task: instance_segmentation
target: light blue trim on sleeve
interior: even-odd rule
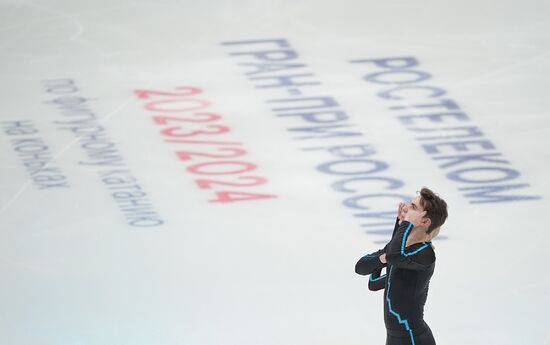
[[[380,276],[377,278],[373,278],[372,275],[372,273],[369,278],[370,281],[373,282],[378,281],[382,279],[385,279],[387,275],[385,274],[381,276]]]

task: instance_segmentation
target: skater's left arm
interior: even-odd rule
[[[377,251],[373,253],[368,254],[364,256],[359,259],[355,266],[355,273],[362,275],[368,275],[372,273],[376,270],[387,265],[381,262],[379,258],[386,250],[387,244],[384,248]]]

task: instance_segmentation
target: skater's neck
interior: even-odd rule
[[[430,235],[426,234],[425,229],[418,227],[414,227],[411,231],[410,235],[407,237],[406,246],[409,246],[418,243],[426,242],[430,240]]]

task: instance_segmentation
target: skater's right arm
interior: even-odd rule
[[[355,267],[355,273],[362,275],[367,275],[371,274],[378,269],[387,266],[386,261],[381,257],[386,253],[387,245],[384,248],[379,250],[376,252],[363,256],[357,263]],[[395,235],[401,221],[398,216],[395,223],[392,235],[392,240]]]
[[[377,270],[387,266],[387,261],[386,263],[385,256],[386,251],[388,244],[384,248],[379,250],[376,252],[363,256],[357,263],[355,267],[355,273],[362,275],[367,275],[371,274]],[[392,239],[393,239],[402,220],[404,203],[400,203],[398,210],[398,214],[396,218],[392,235]]]
[[[393,239],[393,237],[394,237],[401,222],[401,219],[398,217],[397,216],[393,231],[391,239]]]

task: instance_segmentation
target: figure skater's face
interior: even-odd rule
[[[418,195],[412,199],[410,203],[405,205],[404,210],[404,219],[414,222],[415,227],[418,226],[426,231],[431,223],[431,220],[424,214],[423,216],[422,214],[425,210],[421,203],[421,197],[422,196]]]
[[[420,212],[425,211],[421,204],[421,197],[422,196],[418,195],[409,202],[411,203],[405,204],[404,210],[403,210],[405,214],[411,209]]]
[[[410,208],[416,211],[420,212],[424,211],[424,209],[421,204],[421,197],[422,196],[418,195],[416,197],[412,199],[408,206],[408,208]]]

